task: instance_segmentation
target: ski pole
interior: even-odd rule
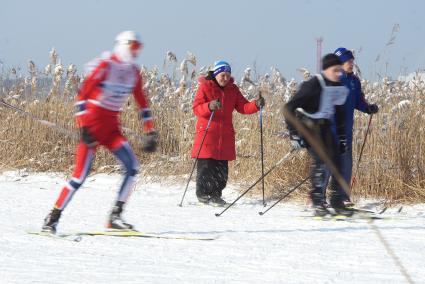
[[[12,105],[6,102],[2,99],[0,99],[0,103],[4,106],[19,112],[20,113],[37,121],[42,124],[54,129],[61,133],[76,139],[79,139],[79,135],[70,130],[63,128],[54,123],[44,120],[39,117],[32,114],[22,109]],[[128,134],[137,138],[141,139],[141,136],[134,131],[128,128],[124,127],[122,129]]]
[[[6,102],[2,99],[0,99],[0,103],[4,106],[19,112],[20,113],[40,123],[56,130],[61,133],[71,137],[74,138],[78,138],[78,135],[76,134],[72,131],[65,128],[61,127],[56,124],[46,120],[41,119],[41,118],[30,113],[22,109],[12,105]]]
[[[238,197],[221,212],[219,213],[215,213],[215,217],[219,217],[231,207],[248,192],[262,180],[266,176],[271,172],[283,162],[290,158],[292,154],[297,150],[293,148],[294,149],[292,149],[272,167],[266,172],[253,184]]]
[[[261,156],[261,170],[262,176],[264,176],[264,157],[263,138],[263,107],[260,107],[260,138]],[[265,199],[265,182],[263,177],[262,181],[262,192],[263,202],[263,206],[266,206]],[[260,92],[260,96],[261,98],[261,94]]]
[[[361,148],[359,156],[355,170],[350,186],[350,193],[349,191],[350,195],[354,187],[356,181],[357,175],[359,168],[364,149],[367,139],[373,116],[373,114],[371,114],[369,120],[366,132],[364,138]]]
[[[204,142],[208,131],[210,127],[211,122],[214,114],[214,111],[212,111],[208,122],[206,127],[205,132],[200,144],[197,155],[195,160],[189,177],[180,203],[178,204],[181,208],[185,197],[188,187],[194,171]]]
[[[293,192],[307,181],[311,176],[309,176],[300,182],[294,187],[285,194],[280,198],[272,205],[263,212],[259,212],[259,215],[263,215],[269,211],[271,209],[285,198],[291,194]]]

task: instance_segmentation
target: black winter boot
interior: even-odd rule
[[[221,198],[223,197],[217,196],[213,196],[215,197],[211,197],[210,201],[209,199],[209,204],[211,204],[213,206],[221,207],[226,206],[227,202],[226,201]]]
[[[200,203],[208,204],[211,198],[210,195],[206,194],[200,193],[197,192],[196,194],[197,198]]]

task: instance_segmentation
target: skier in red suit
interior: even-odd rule
[[[153,127],[153,122],[147,99],[143,91],[143,85],[139,68],[135,61],[143,45],[139,36],[131,31],[126,31],[119,34],[116,39],[113,54],[103,54],[102,58],[98,58],[86,65],[86,77],[78,93],[76,105],[77,110],[76,115],[77,124],[81,134],[81,140],[77,147],[75,167],[71,178],[62,189],[53,209],[45,219],[42,230],[47,232],[54,233],[62,212],[80,187],[88,175],[98,146],[105,146],[123,165],[125,174],[115,204],[109,217],[107,227],[117,229],[131,229],[133,226],[123,221],[121,214],[132,190],[139,165],[131,147],[121,132],[119,118],[120,112],[129,95],[133,94],[140,111],[139,116],[143,123],[143,131],[145,135],[142,141],[144,150],[150,152],[155,151],[157,143],[157,135]]]

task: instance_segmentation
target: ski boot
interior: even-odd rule
[[[317,217],[323,217],[327,215],[331,215],[331,213],[328,208],[329,208],[329,204],[326,203],[328,202],[323,202],[319,203],[313,204],[313,211],[314,209],[313,215]]]
[[[108,220],[107,228],[111,229],[122,230],[133,230],[134,228],[132,224],[127,223],[122,219],[121,214],[123,210],[122,207],[122,203],[121,205],[117,204],[113,208],[111,213],[109,217],[109,222]]]
[[[355,212],[355,210],[353,207],[349,206],[346,205],[345,201],[334,201],[336,202],[331,202],[331,205],[333,209],[334,209],[336,214],[342,215],[347,217],[351,217]]]
[[[54,234],[56,233],[56,228],[58,224],[58,222],[62,212],[62,210],[55,208],[46,216],[45,220],[44,218],[44,223],[41,231],[44,232]]]
[[[322,193],[320,188],[316,188],[309,193],[311,201],[313,205],[313,215],[319,217],[321,217],[333,214],[329,211],[329,207],[330,207]]]
[[[346,200],[344,200],[343,203],[346,207],[353,208],[355,208],[355,204],[351,201],[348,199]]]

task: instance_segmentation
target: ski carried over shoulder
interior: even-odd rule
[[[150,238],[165,239],[188,240],[210,241],[216,239],[216,237],[202,237],[190,236],[176,235],[172,235],[149,233],[142,232],[134,230],[106,230],[104,231],[97,231],[77,232],[76,235],[81,236],[99,236],[122,237],[133,237]]]
[[[56,234],[48,232],[38,231],[28,231],[27,233],[32,235],[36,235],[41,236],[53,238],[63,240],[75,242],[80,242],[82,239],[81,235],[73,233],[56,233]]]

